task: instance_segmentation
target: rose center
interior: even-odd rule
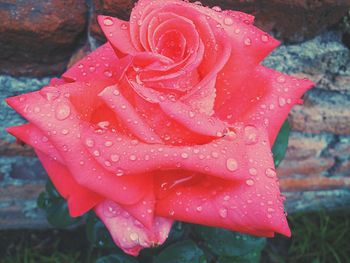
[[[159,39],[156,47],[156,51],[160,54],[172,59],[176,62],[182,60],[184,56],[186,49],[186,40],[182,33],[176,30],[169,30],[162,34]]]

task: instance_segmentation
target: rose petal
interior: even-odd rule
[[[159,217],[155,217],[153,227],[149,229],[144,226],[117,204],[109,200],[106,200],[94,208],[97,215],[104,223],[108,229],[115,243],[126,253],[136,256],[138,255],[141,249],[149,247],[160,246],[166,239],[170,231],[172,224],[172,220]]]
[[[71,103],[64,97],[57,98],[53,101],[48,101],[38,92],[33,92],[27,94],[7,99],[9,105],[44,132],[63,158],[74,179],[81,185],[93,191],[123,204],[131,204],[135,203],[142,198],[147,190],[144,186],[144,182],[145,178],[139,178],[136,182],[128,178],[119,178],[101,168],[90,158],[90,154],[86,151],[84,146],[80,142],[80,118]],[[39,108],[40,114],[34,109]],[[84,173],[80,172],[84,169]]]
[[[121,20],[117,18],[108,16],[103,16],[98,16],[98,21],[101,28],[111,45],[117,49],[121,52],[125,54],[133,54],[141,50],[138,45],[134,45],[131,41],[129,27],[129,22]]]
[[[36,153],[48,174],[58,192],[67,200],[69,212],[72,217],[77,217],[82,215],[87,212],[101,202],[104,198],[97,194],[83,187],[76,183],[69,171],[66,167],[38,150],[36,150]]]

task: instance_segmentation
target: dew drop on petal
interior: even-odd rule
[[[235,159],[231,158],[229,158],[228,160],[227,158],[226,165],[228,170],[234,172],[232,171],[236,171],[238,167],[237,161]]]
[[[59,103],[56,108],[55,115],[58,120],[63,120],[67,119],[70,115],[71,111],[70,106],[64,103]]]
[[[110,158],[112,162],[118,162],[120,158],[117,154],[112,154]]]
[[[232,26],[234,22],[232,18],[230,17],[225,17],[224,20],[224,24],[230,26],[231,24]]]
[[[253,175],[257,175],[257,173],[258,173],[256,168],[250,168],[249,171],[250,174]]]
[[[271,168],[267,168],[265,172],[266,176],[270,178],[274,178],[276,175],[276,171],[275,170]]]
[[[103,144],[107,147],[109,147],[113,145],[113,142],[111,141],[107,141]]]
[[[124,175],[124,171],[120,169],[118,169],[116,173],[116,177],[117,175],[119,177]]]
[[[138,158],[134,155],[130,155],[129,159],[132,161],[134,161]]]
[[[254,180],[250,179],[248,179],[247,178],[246,183],[248,186],[253,186],[254,184]]]
[[[213,6],[212,9],[213,10],[217,12],[221,12],[223,10],[218,6]]]
[[[256,144],[258,141],[258,129],[253,126],[246,126],[244,129],[244,135],[245,143],[248,145]]]
[[[96,149],[93,153],[93,155],[97,157],[100,156],[100,152],[97,150]]]
[[[121,27],[122,30],[127,30],[128,29],[128,25],[124,23],[122,23],[120,27]]]
[[[285,98],[281,97],[279,97],[278,102],[279,102],[279,106],[281,106],[281,107],[285,106],[286,102]]]
[[[262,34],[264,35],[261,35],[261,41],[266,43],[267,41],[268,43],[269,37],[267,34]]]
[[[199,212],[201,212],[203,210],[202,206],[199,206],[195,209]]]
[[[114,24],[114,23],[112,19],[107,17],[106,17],[103,22],[105,24],[103,25],[110,26]]]
[[[245,38],[244,43],[246,46],[250,46],[252,44],[252,40],[249,38]]]
[[[181,156],[183,159],[187,159],[189,157],[188,153],[185,152],[181,154]]]
[[[70,132],[68,131],[70,130],[64,129],[60,132],[64,135],[66,135]]]
[[[92,148],[94,145],[94,141],[91,139],[86,139],[85,143],[87,147],[88,146],[90,148]]]
[[[130,238],[133,242],[134,241],[138,240],[139,237],[137,233],[133,232],[131,233],[130,234]]]
[[[220,217],[225,218],[227,217],[227,209],[223,208],[219,210],[219,213]]]

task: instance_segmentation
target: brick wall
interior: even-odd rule
[[[350,20],[348,15],[350,4],[348,0],[331,0],[325,1],[307,0],[263,0],[219,1],[207,0],[205,4],[237,9],[254,14],[257,18],[257,24],[283,41],[283,45],[264,61],[266,65],[287,73],[310,78],[317,83],[316,87],[308,92],[304,98],[305,104],[294,108],[290,118],[293,129],[286,158],[278,170],[281,186],[287,197],[286,207],[289,212],[318,209],[322,207],[331,208],[350,206]],[[0,83],[0,228],[29,227],[44,227],[48,226],[41,212],[36,208],[35,199],[44,186],[46,176],[41,165],[29,147],[15,143],[13,138],[4,131],[5,126],[15,125],[25,122],[17,114],[6,106],[3,99],[7,97],[37,89],[49,81],[49,77],[61,74],[71,59],[85,52],[91,46],[104,40],[95,21],[96,14],[116,15],[126,20],[134,3],[129,0],[71,0],[29,1],[0,0]]]

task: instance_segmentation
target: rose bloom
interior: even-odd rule
[[[108,42],[71,67],[60,79],[52,79],[51,84],[38,91],[9,98],[7,103],[26,118],[30,123],[7,129],[11,134],[33,147],[58,191],[67,201],[71,217],[80,216],[92,209],[107,227],[116,244],[129,254],[137,255],[142,248],[162,244],[167,237],[174,220],[219,227],[259,236],[272,237],[277,232],[290,237],[290,231],[285,216],[272,156],[271,147],[283,122],[293,105],[299,102],[303,93],[312,86],[312,82],[291,77],[262,66],[261,62],[280,42],[253,26],[253,16],[235,11],[225,11],[177,0],[140,0],[132,11],[129,22],[100,15],[99,22]]]

